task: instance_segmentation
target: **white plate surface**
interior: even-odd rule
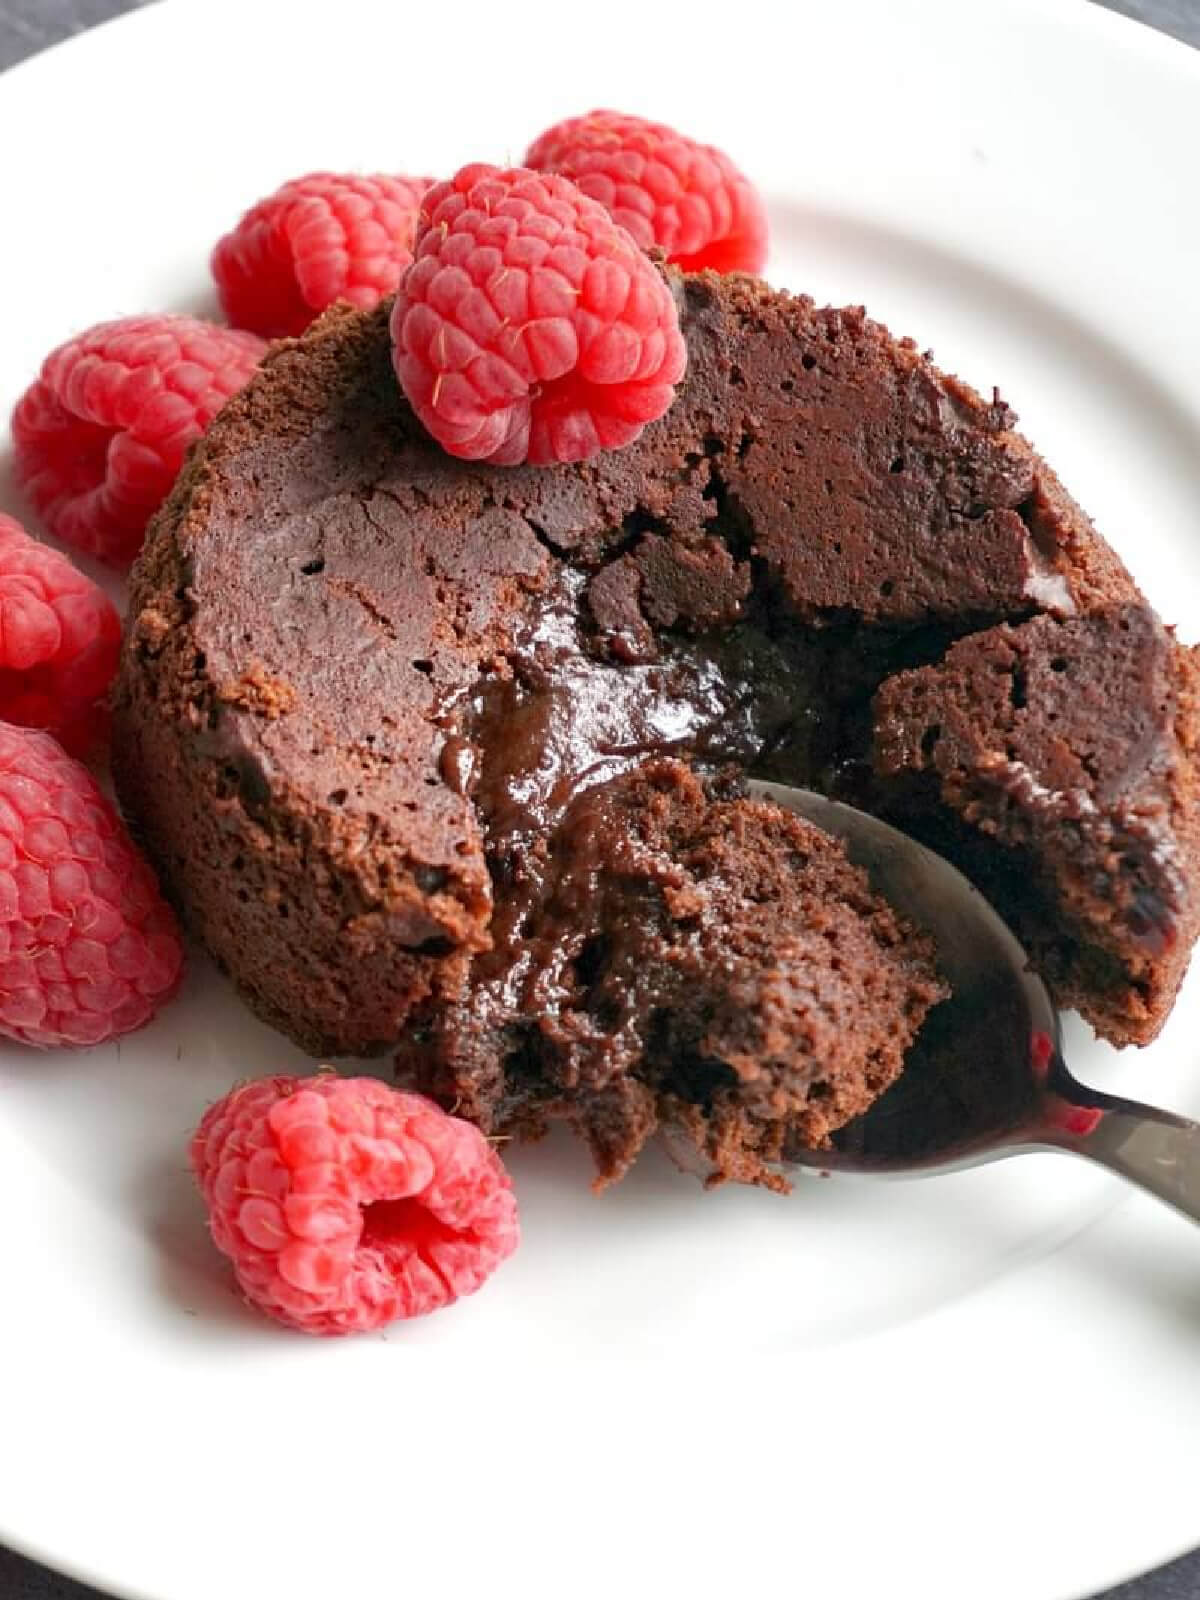
[[[181,1002],[124,1046],[71,1057],[0,1051],[1,1371],[0,1538],[122,1595],[168,1600],[440,1595],[747,1594],[1069,1600],[1145,1568],[1200,1540],[1193,1448],[1200,1431],[1200,1240],[1179,1220],[1080,1165],[1047,1155],[924,1184],[804,1183],[791,1201],[730,1189],[707,1197],[656,1158],[602,1200],[588,1193],[586,1161],[564,1138],[513,1157],[526,1231],[521,1252],[482,1295],[428,1321],[340,1344],[290,1337],[242,1310],[210,1245],[184,1166],[184,1139],[205,1104],[237,1077],[305,1065],[293,1047],[258,1025],[197,955]],[[104,28],[0,78],[5,243],[0,253],[0,415],[52,344],[93,319],[154,308],[208,309],[207,248],[241,208],[283,178],[317,166],[445,171],[468,159],[513,157],[551,119],[605,103],[658,116],[727,146],[771,196],[774,281],[870,309],[982,388],[995,382],[1164,613],[1190,639],[1200,638],[1200,200],[1200,57],[1075,0],[848,0],[775,7],[521,4],[256,6],[176,1]],[[1084,1076],[1200,1112],[1200,979],[1152,1049],[1121,1060],[1072,1025],[1073,1059]],[[6,444],[0,441],[0,505],[20,513]]]

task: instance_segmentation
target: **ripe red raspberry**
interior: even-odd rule
[[[107,722],[105,708],[99,703],[116,671],[122,631],[117,611],[102,590],[61,554],[31,539],[16,521],[0,512],[0,720],[53,732],[72,753],[85,754],[97,741]]]
[[[545,132],[530,146],[525,163],[533,169],[561,173],[573,179],[585,193],[602,203],[643,249],[658,245],[681,269],[760,272],[766,260],[768,227],[765,209],[756,189],[722,151],[683,136],[668,126],[612,111],[600,110],[561,122]]]
[[[36,1046],[93,1045],[142,1026],[175,990],[182,970],[182,947],[173,917],[161,897],[153,873],[137,851],[92,776],[46,735],[0,723],[0,1034]]]
[[[687,362],[672,291],[651,262],[602,207],[564,178],[474,164],[428,192],[422,205],[414,262],[401,281],[391,319],[394,364],[401,384],[421,423],[451,455],[505,465],[575,461],[627,445],[668,409]]]
[[[170,489],[189,445],[200,436],[224,402],[247,382],[266,347],[254,336],[181,315],[147,315],[98,324],[55,349],[16,406],[12,422],[17,475],[52,532],[68,544],[113,563],[129,562],[140,546],[148,519]]]
[[[393,291],[410,260],[418,208],[431,179],[315,173],[288,182],[246,212],[233,231],[217,242],[211,264],[223,308],[232,324],[268,336],[299,335],[319,313],[339,299],[366,310]]]
[[[426,1098],[368,1078],[348,1079],[324,1073],[310,1079],[280,1076],[243,1084],[207,1110],[191,1142],[191,1163],[208,1207],[214,1243],[230,1259],[246,1299],[282,1323],[309,1333],[328,1335],[366,1330],[440,1308],[476,1290],[519,1243],[518,1217],[510,1180],[493,1149],[475,1126],[447,1114]]]

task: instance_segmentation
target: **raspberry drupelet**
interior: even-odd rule
[[[427,431],[452,455],[504,465],[577,461],[627,445],[669,408],[686,365],[686,350],[671,289],[653,263],[602,207],[565,178],[474,164],[428,192],[423,201],[413,263],[401,281],[391,319],[394,364],[404,392]]]

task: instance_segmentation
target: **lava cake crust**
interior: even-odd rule
[[[994,398],[988,402],[856,310],[822,309],[745,277],[673,277],[690,361],[674,407],[630,448],[573,467],[498,469],[448,458],[424,435],[396,385],[389,357],[387,312],[331,311],[301,340],[279,344],[194,450],[136,565],[115,718],[114,768],[122,800],[188,922],[260,1014],[316,1054],[362,1054],[396,1047],[414,1018],[471,1014],[473,988],[501,938],[502,910],[542,833],[553,832],[580,791],[662,756],[793,781],[901,815],[914,787],[875,749],[873,698],[895,675],[938,665],[958,638],[1044,616],[1058,624],[1125,606],[1158,626],[1123,567]],[[1061,995],[1118,1038],[1128,990],[1137,987],[1139,1039],[1161,1024],[1196,931],[1194,659],[1171,641],[1165,658],[1173,717],[1157,719],[1147,779],[1155,827],[1178,870],[1157,975],[1093,957],[1085,908],[1073,904],[1071,950],[1046,974]],[[947,815],[950,853],[1004,852],[1002,834],[974,832],[959,802],[921,772],[932,816]],[[1054,872],[1045,872],[1031,916],[1058,918]],[[1110,953],[1123,928],[1108,915],[1096,946]],[[1027,799],[1011,784],[1005,804],[1020,811]],[[520,1100],[501,1084],[494,1106]]]

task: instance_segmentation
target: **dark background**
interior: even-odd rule
[[[145,0],[0,0],[0,70],[57,41],[142,4]],[[102,1600],[95,1592],[60,1578],[0,1547],[0,1600]],[[1169,1566],[1108,1593],[1102,1600],[1200,1600],[1200,1551]],[[1200,0],[1096,0],[1109,8],[1151,25],[1200,48]],[[969,1577],[964,1583],[964,1597],[970,1597]],[[273,1596],[263,1596],[260,1600],[278,1600]]]

